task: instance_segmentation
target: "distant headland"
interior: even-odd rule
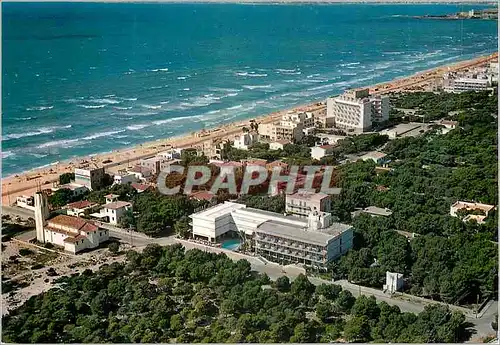
[[[492,9],[476,10],[472,10],[465,12],[459,12],[455,14],[439,15],[432,15],[416,16],[412,18],[420,19],[430,19],[453,20],[461,20],[465,19],[478,20],[498,20],[498,8],[490,8]]]

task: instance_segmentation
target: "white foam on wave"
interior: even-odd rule
[[[37,146],[37,148],[46,148],[58,146],[71,147],[78,143],[79,141],[79,139],[68,139],[66,140],[58,140],[44,143]]]
[[[103,99],[89,99],[90,104],[91,103],[104,104],[117,104],[121,103],[121,101],[113,99],[105,98],[101,98]]]
[[[164,101],[160,102],[160,104],[168,104],[171,102],[169,101]]]
[[[149,116],[158,114],[158,112],[125,112],[120,115],[131,116]],[[126,119],[133,119],[131,118],[123,118]]]
[[[179,76],[178,75],[177,80],[185,80],[190,76]]]
[[[227,110],[232,110],[239,109],[243,107],[244,106],[240,104],[235,106],[229,107],[228,106]]]
[[[351,62],[353,63],[348,63],[340,64],[341,67],[345,67],[354,66],[360,65],[360,62]]]
[[[170,69],[166,68],[159,68],[157,69],[152,69],[149,71],[154,72],[166,72]]]
[[[152,124],[159,125],[160,125],[176,121],[188,119],[191,119],[199,117],[200,116],[183,116],[181,117],[177,117],[161,120],[157,120],[152,122]]]
[[[91,140],[103,137],[111,136],[125,131],[126,130],[119,130],[117,131],[112,131],[96,133],[86,137],[83,137],[82,140]]]
[[[82,108],[89,109],[99,109],[103,108],[107,106],[106,104],[96,105],[88,105],[78,104],[77,106]]]
[[[23,121],[30,120],[34,118],[32,117],[22,117],[20,118],[16,118],[16,120]]]
[[[269,75],[265,73],[246,72],[236,72],[235,74],[239,76],[252,77],[266,77]]]
[[[243,85],[243,88],[250,89],[248,90],[261,89],[266,89],[271,88],[271,85],[269,84],[265,85]]]
[[[145,128],[149,126],[149,124],[138,124],[136,125],[132,125],[125,127],[129,130],[132,131],[139,130]]]
[[[35,157],[38,158],[43,158],[49,155],[47,154],[31,153],[29,153],[30,155]]]
[[[226,92],[233,93],[242,91],[244,90],[239,89],[229,88],[211,87],[209,87],[209,91],[214,92]]]
[[[8,141],[6,140],[16,139],[33,136],[36,136],[44,134],[48,134],[53,132],[56,131],[54,130],[71,128],[73,126],[71,125],[65,125],[67,126],[63,126],[43,127],[35,131],[19,133],[14,133],[8,134],[2,137],[2,141]]]
[[[130,107],[123,107],[115,106],[112,108],[119,110],[128,110],[132,109],[131,105]]]
[[[54,106],[35,106],[33,107],[29,107],[25,109],[28,111],[40,111],[49,110],[54,108]]]
[[[132,97],[130,98],[122,98],[123,100],[130,101],[137,101],[137,98],[136,97]]]
[[[160,105],[154,105],[142,104],[144,105],[140,105],[144,108],[155,110],[157,109],[161,109],[163,107]]]
[[[186,91],[190,91],[190,88],[184,88],[181,90]]]
[[[9,158],[7,157],[12,157],[16,154],[14,152],[10,151],[2,151],[1,154],[1,158],[4,159]]]

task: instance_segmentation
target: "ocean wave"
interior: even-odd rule
[[[214,92],[227,92],[231,93],[243,91],[241,89],[227,88],[213,87],[209,87],[209,91]]]
[[[338,66],[344,67],[355,66],[360,65],[360,62],[355,62],[351,63],[347,63],[341,64]]]
[[[120,115],[131,116],[149,116],[158,114],[158,112],[125,112]],[[128,118],[126,119],[130,119],[132,118]]]
[[[98,109],[106,107],[106,104],[97,105],[93,106],[94,105],[88,105],[78,104],[77,106],[82,108],[89,109]]]
[[[181,90],[186,91],[190,91],[190,88],[184,88]]]
[[[271,88],[271,85],[269,84],[265,85],[243,85],[242,87],[250,90],[259,89],[264,89]]]
[[[40,111],[49,110],[54,108],[54,106],[37,106],[33,107],[29,107],[25,109],[28,111]]]
[[[154,72],[166,72],[170,69],[166,68],[159,68],[157,69],[152,69],[149,71]]]
[[[92,103],[103,104],[117,104],[122,103],[118,100],[117,100],[106,98],[102,98],[104,99],[89,99],[88,101]]]
[[[151,105],[143,104],[145,105],[140,105],[144,108],[155,110],[157,109],[161,109],[163,107],[160,105]]]
[[[235,93],[229,93],[226,95],[224,96],[229,97],[233,97],[238,95],[238,92],[233,92]]]
[[[177,117],[161,120],[157,120],[152,122],[152,124],[159,125],[176,121],[181,120],[187,119],[191,119],[199,117],[200,116],[183,116],[181,117]]]
[[[108,94],[110,95],[105,95],[102,97],[106,98],[110,97],[114,97],[117,95],[113,94]]]
[[[208,114],[216,114],[221,112],[221,111],[219,108],[218,110],[213,110],[206,113]]]
[[[390,51],[388,52],[383,52],[384,55],[400,55],[406,53],[401,51],[396,51],[394,52]]]
[[[125,131],[126,130],[119,130],[117,131],[112,131],[96,133],[86,137],[80,138],[83,140],[91,140],[103,137],[111,136]],[[78,140],[77,138],[76,140]]]
[[[277,72],[284,73],[290,73],[295,72],[298,70],[294,69],[276,69]]]
[[[149,126],[148,124],[137,124],[139,125],[135,125],[127,126],[126,128],[131,131],[139,130],[145,128]]]
[[[246,72],[236,72],[235,74],[239,76],[252,77],[266,77],[269,75],[265,73]]]
[[[121,134],[120,135],[116,135],[113,137],[117,139],[124,138],[128,137],[128,135],[124,134],[126,135]]]
[[[15,120],[22,121],[30,120],[34,118],[32,117],[21,117],[19,118],[15,118]]]
[[[47,154],[31,153],[28,154],[37,158],[43,158],[49,155]]]
[[[44,143],[37,146],[37,148],[46,148],[59,146],[64,147],[68,147],[75,146],[72,144],[77,144],[79,141],[79,139],[69,139],[65,140],[58,140]]]
[[[132,109],[131,105],[130,107],[123,107],[115,106],[112,108],[119,110],[128,110]]]
[[[121,98],[122,100],[131,101],[137,101],[138,98],[134,97],[130,97],[132,98]]]
[[[48,134],[53,132],[56,131],[54,130],[71,128],[73,126],[71,125],[67,125],[65,126],[42,127],[36,131],[31,132],[15,133],[8,134],[4,136],[3,136],[2,140],[5,141],[13,139],[18,139],[26,137],[36,136],[44,134]]]
[[[235,106],[229,107],[228,106],[227,110],[232,110],[239,109],[243,107],[244,106],[240,104]]]
[[[168,104],[171,102],[169,101],[164,101],[160,102],[160,104]]]
[[[319,73],[313,74],[306,76],[306,78],[310,79],[308,78],[313,78],[321,75]]]
[[[178,75],[177,80],[185,80],[189,77],[191,76],[179,76]]]
[[[11,151],[2,151],[1,154],[1,158],[3,159],[7,159],[5,158],[11,157],[15,155],[15,153]]]

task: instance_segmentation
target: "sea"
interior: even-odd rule
[[[79,156],[101,153],[257,116],[341,93],[347,88],[373,84],[438,66],[494,52],[497,48],[497,22],[476,20],[418,20],[411,16],[430,14],[447,14],[485,7],[477,5],[293,4],[264,4],[68,3],[54,2],[24,3],[2,2],[3,60],[2,81],[2,177]]]

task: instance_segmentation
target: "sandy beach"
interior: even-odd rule
[[[166,150],[170,147],[181,148],[187,148],[196,146],[207,140],[222,139],[232,139],[236,134],[240,133],[243,126],[248,125],[249,119],[212,128],[208,130],[189,133],[181,136],[162,139],[146,143],[126,149],[103,154],[97,154],[92,156],[76,158],[48,166],[7,177],[2,179],[2,204],[11,204],[15,202],[17,195],[31,195],[39,187],[43,189],[52,188],[53,182],[58,181],[59,175],[66,172],[73,172],[74,168],[85,162],[93,162],[107,169],[111,168],[115,169],[134,165],[137,160],[153,156],[157,153]],[[448,71],[457,71],[481,65],[498,59],[498,53],[489,56],[485,56],[420,72],[408,77],[398,79],[391,81],[370,86],[371,93],[377,94],[420,89],[429,85]],[[316,111],[326,108],[317,101],[290,109],[286,109],[259,117],[253,117],[257,122],[264,123],[274,122],[288,111]],[[112,161],[107,164],[102,162]]]

